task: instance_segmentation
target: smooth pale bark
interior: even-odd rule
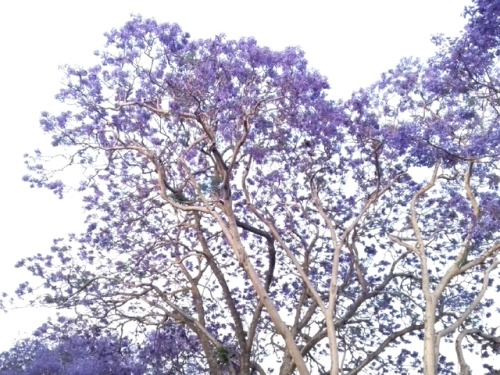
[[[237,251],[241,256],[240,261],[244,269],[249,277],[256,292],[267,311],[278,333],[284,338],[286,346],[298,370],[299,374],[304,375],[309,375],[309,371],[306,366],[305,362],[292,334],[282,319],[278,311],[273,302],[270,298],[264,286],[259,277],[245,253],[243,246],[237,239],[236,241]]]
[[[436,302],[434,296],[432,295],[426,297],[426,306],[424,322],[424,375],[437,375],[437,367],[439,352],[439,343],[436,336],[435,323]]]
[[[255,291],[270,317],[278,333],[283,337],[287,349],[300,375],[308,375],[310,374],[303,357],[290,330],[282,319],[276,307],[271,299],[270,299],[265,287],[250,261],[239,236],[236,220],[232,208],[231,203],[227,202],[224,206],[227,222],[227,224],[219,215],[212,211],[213,215],[219,223],[226,237],[231,244],[238,260],[250,279]]]
[[[416,247],[414,247],[414,251],[420,259],[422,276],[422,291],[425,299],[424,334],[424,375],[436,375],[437,370],[438,350],[435,326],[436,320],[435,316],[437,301],[438,299],[431,289],[429,272],[427,263],[426,248],[425,244],[418,222],[417,217],[418,217],[416,208],[418,200],[434,187],[438,176],[438,172],[440,168],[440,162],[437,162],[434,167],[433,174],[428,184],[415,193],[411,201],[410,210],[410,220],[412,228],[416,238]]]

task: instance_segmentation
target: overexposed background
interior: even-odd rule
[[[298,1],[273,0],[234,1],[226,0],[194,1],[125,0],[117,1],[18,0],[0,2],[0,143],[0,292],[12,290],[29,276],[25,271],[13,268],[16,261],[25,256],[48,251],[53,238],[81,230],[83,217],[77,197],[59,200],[49,192],[31,189],[20,180],[25,171],[22,155],[50,141],[43,135],[37,122],[41,110],[56,111],[57,107],[54,97],[60,86],[61,76],[58,66],[64,64],[89,65],[94,63],[93,51],[104,45],[103,33],[114,27],[119,28],[133,13],[155,18],[159,21],[177,23],[194,38],[207,38],[224,32],[229,39],[253,35],[260,44],[279,50],[289,46],[301,46],[311,66],[329,78],[332,97],[347,97],[353,90],[373,83],[382,72],[392,67],[404,56],[430,57],[434,49],[430,41],[431,34],[442,33],[456,36],[465,22],[461,14],[467,0],[322,0]],[[6,314],[0,313],[0,351],[8,349],[14,340],[29,334],[44,321],[51,312],[31,309],[17,309]]]

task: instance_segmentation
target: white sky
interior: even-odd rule
[[[382,72],[392,67],[404,56],[428,57],[433,51],[430,36],[438,32],[456,36],[463,24],[462,11],[468,0],[311,0],[307,1],[261,0],[246,1],[200,0],[175,1],[163,0],[98,0],[77,1],[59,0],[13,0],[0,2],[0,107],[1,113],[0,182],[0,292],[10,290],[27,277],[27,273],[13,268],[14,263],[23,256],[48,251],[53,238],[78,229],[82,219],[79,200],[59,200],[49,192],[31,189],[20,179],[25,172],[22,155],[45,142],[38,124],[39,112],[55,108],[54,94],[58,91],[60,79],[59,65],[66,64],[88,65],[93,59],[93,51],[104,45],[103,33],[114,27],[119,27],[134,13],[166,22],[176,22],[194,38],[224,33],[230,38],[253,36],[262,44],[278,50],[290,45],[302,47],[311,66],[329,78],[333,97],[347,96],[351,91],[373,83]],[[8,348],[13,340],[32,331],[44,321],[46,313],[22,308],[7,315],[0,313],[0,351]]]

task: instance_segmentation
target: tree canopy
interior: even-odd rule
[[[166,324],[159,329],[144,336],[139,345],[117,333],[88,324],[84,321],[60,317],[55,321],[51,321],[38,328],[31,337],[20,341],[7,352],[0,353],[0,375],[141,375],[145,374],[160,375],[178,375],[199,373],[196,359],[199,355],[198,343],[194,336],[178,325]]]
[[[121,28],[107,32],[105,49],[96,52],[97,64],[91,67],[65,67],[65,84],[56,98],[68,107],[62,114],[42,113],[41,124],[64,163],[39,150],[26,157],[29,174],[24,178],[33,186],[49,188],[62,197],[76,174],[87,215],[85,233],[55,240],[50,253],[33,256],[18,263],[43,280],[44,293],[36,292],[33,302],[72,309],[76,316],[104,329],[129,331],[140,327],[148,332],[170,327],[177,351],[198,374],[350,374],[411,373],[420,368],[428,375],[471,371],[463,351],[487,356],[500,350],[495,321],[499,310],[492,293],[498,292],[498,253],[500,249],[499,148],[500,141],[499,108],[500,3],[496,0],[477,0],[465,12],[468,24],[459,38],[434,37],[438,52],[428,61],[406,58],[370,87],[355,92],[349,100],[330,100],[328,80],[309,67],[302,51],[296,47],[274,52],[251,39],[230,40],[223,36],[195,40],[177,26],[135,16]],[[25,282],[17,291],[20,296],[33,293],[34,286]],[[442,342],[454,342],[455,354],[444,353]],[[188,341],[173,333],[181,331]],[[485,360],[486,368],[496,365]]]
[[[77,331],[72,335],[68,334],[50,339],[47,335],[43,335],[44,327],[35,333],[33,337],[20,341],[8,352],[0,353],[0,375],[63,375],[110,374],[114,375],[137,374],[143,373],[140,368],[131,362],[127,363],[127,354],[130,354],[126,340],[121,341],[112,337],[96,337],[90,332]]]

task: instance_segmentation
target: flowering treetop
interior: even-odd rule
[[[439,343],[457,331],[486,343],[496,342],[488,327],[475,324],[495,306],[484,296],[497,265],[500,201],[498,197],[499,118],[498,51],[498,2],[478,0],[468,11],[469,22],[464,34],[458,39],[435,38],[440,50],[428,63],[406,58],[371,87],[355,93],[345,102],[328,100],[326,79],[308,67],[302,51],[292,48],[277,52],[257,45],[255,39],[229,40],[222,36],[194,41],[177,26],[135,16],[124,27],[108,32],[106,48],[96,53],[99,63],[91,68],[66,67],[66,84],[57,97],[69,110],[59,114],[42,113],[41,124],[67,159],[66,168],[75,167],[82,175],[80,187],[87,213],[87,232],[54,242],[51,255],[40,255],[20,262],[42,278],[47,292],[41,301],[68,307],[108,328],[134,324],[160,328],[168,322],[187,327],[198,339],[204,358],[195,358],[200,369],[210,373],[267,373],[274,365],[282,374],[320,372],[352,374],[364,371],[379,373],[381,368],[405,374],[404,363],[423,363],[427,374],[450,371],[450,363],[440,359]],[[44,186],[62,196],[66,185],[51,162],[44,164],[45,153],[38,151],[26,160],[31,172],[26,178],[33,186]],[[424,356],[414,351],[410,343],[424,337]],[[28,284],[21,285],[19,295],[31,291]],[[278,358],[271,364],[264,363],[271,353]],[[390,347],[399,347],[399,357],[391,355]],[[465,369],[465,363],[457,350],[459,365]]]

